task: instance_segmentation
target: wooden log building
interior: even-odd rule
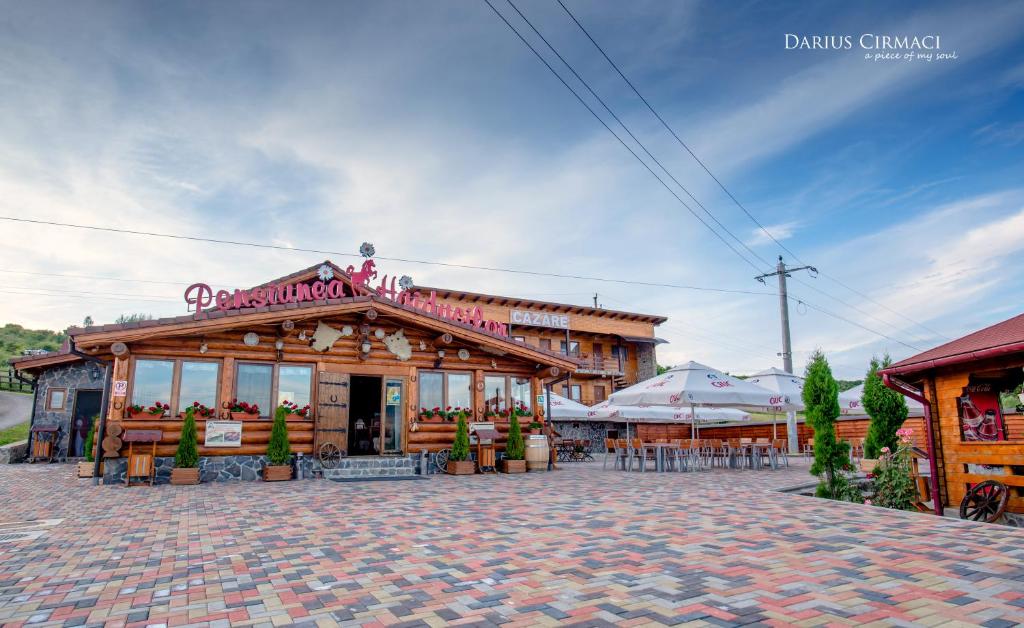
[[[288,418],[289,438],[293,451],[313,460],[325,444],[335,445],[344,456],[416,456],[422,451],[435,452],[452,446],[456,422],[432,411],[466,408],[470,421],[494,422],[501,435],[497,449],[503,450],[509,409],[516,407],[543,421],[537,399],[551,383],[601,392],[599,381],[607,382],[607,393],[654,373],[654,327],[665,318],[528,300],[414,287],[404,276],[400,290],[386,275],[378,287],[370,283],[377,275],[371,259],[359,269],[343,269],[328,261],[246,290],[216,291],[201,283],[189,287],[184,295],[193,314],[170,318],[69,329],[70,343],[59,353],[17,359],[14,368],[37,381],[33,420],[61,427],[63,454],[74,457],[81,392],[90,396],[90,414],[100,413],[99,398],[105,399],[106,435],[131,429],[160,430],[163,435],[156,447],[157,456],[171,458],[179,441],[184,409],[198,403],[213,410],[209,421],[241,420],[241,437],[217,443],[207,442],[207,420],[197,417],[203,480],[253,477],[267,448],[274,409],[285,400],[310,408],[309,416]],[[122,458],[126,447],[113,435],[102,442],[106,457]],[[59,373],[89,370],[86,387],[66,383]],[[259,406],[259,413],[245,416],[230,411],[233,400]],[[597,356],[608,372],[590,373],[587,368]],[[168,406],[162,413],[148,414],[157,401]],[[133,405],[144,407],[141,416],[130,411]]]
[[[984,480],[997,480],[1009,488],[1008,512],[1015,514],[1014,520],[1020,525],[1024,522],[1024,476],[1024,397],[1021,393],[1024,380],[1024,314],[1010,319],[898,362],[882,372],[885,384],[925,405],[926,444],[932,455],[933,494],[938,492],[937,511],[944,506],[957,507],[968,490]]]

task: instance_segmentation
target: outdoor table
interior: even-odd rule
[[[671,448],[677,447],[678,446],[670,443],[653,443],[649,444],[646,444],[645,447],[654,447],[656,450],[656,472],[664,472],[664,464],[665,450]]]
[[[772,449],[772,443],[749,443],[748,445],[751,451],[751,460],[752,468],[758,469],[762,468],[760,449]],[[777,469],[777,463],[774,455],[769,450],[770,465],[772,469]]]

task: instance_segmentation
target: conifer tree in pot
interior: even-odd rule
[[[506,473],[525,473],[527,469],[525,458],[525,444],[523,439],[519,422],[517,416],[513,415],[511,418],[505,452],[505,456],[501,462],[501,470]]]
[[[95,431],[100,417],[97,415],[92,418],[90,427],[83,445],[85,461],[78,463],[78,477],[83,478],[89,478],[94,476],[94,464],[95,458],[93,453],[95,441]],[[103,464],[101,461],[100,468],[101,475],[103,471]]]
[[[263,474],[264,481],[280,481],[292,479],[291,451],[288,439],[286,419],[287,409],[279,406],[276,411],[267,451],[268,465],[264,467]]]
[[[447,468],[448,473],[457,475],[470,474],[476,473],[474,463],[470,458],[468,428],[464,414],[460,414],[458,420],[455,439],[449,457]]]
[[[197,431],[194,408],[190,406],[186,409],[180,438],[175,456],[175,465],[171,472],[170,482],[174,485],[192,485],[200,483],[200,478]]]

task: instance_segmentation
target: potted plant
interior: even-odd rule
[[[468,428],[464,414],[460,414],[458,420],[456,434],[449,457],[447,468],[449,474],[459,475],[472,474],[475,472],[474,462],[470,458]]]
[[[418,417],[420,421],[429,421],[434,418],[439,416],[440,410],[439,406],[432,409],[428,409],[424,407],[421,407]]]
[[[311,410],[311,406],[308,404],[304,406],[300,406],[296,403],[286,400],[281,403],[281,407],[285,408],[286,414],[286,420],[302,420],[310,418]]]
[[[532,421],[529,426],[530,430],[530,433],[535,435],[540,434],[543,427],[543,424],[537,421]]]
[[[257,420],[260,416],[260,409],[258,404],[250,404],[244,401],[239,402],[236,398],[231,401],[229,413],[232,419],[237,421],[252,420]]]
[[[95,432],[99,418],[99,415],[93,417],[90,427],[83,445],[86,461],[78,463],[78,477],[83,478],[89,478],[94,476],[95,458],[93,453],[95,441]],[[103,464],[101,461],[100,471],[101,475],[103,471]]]
[[[192,485],[200,483],[200,478],[197,429],[195,419],[195,407],[191,406],[186,409],[180,438],[175,455],[175,464],[171,472],[170,483],[174,485]]]
[[[279,406],[276,410],[267,452],[268,463],[263,470],[263,481],[280,481],[292,479],[291,451],[288,439],[285,408]]]
[[[525,444],[522,435],[519,422],[518,417],[514,416],[510,419],[510,423],[504,458],[501,460],[500,467],[501,471],[505,473],[525,473],[527,469],[525,458]]]
[[[179,418],[185,419],[188,409],[192,409],[195,417],[202,419],[208,419],[215,418],[215,414],[214,410],[195,400],[192,405],[192,406],[178,413]]]
[[[146,419],[162,418],[166,412],[170,410],[170,405],[156,400],[153,405],[148,406],[144,406],[137,404],[133,404],[128,407],[128,417],[133,419],[148,418]]]

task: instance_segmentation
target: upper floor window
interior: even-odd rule
[[[568,355],[578,357],[580,352],[580,347],[578,341],[569,341],[568,346]],[[566,355],[567,351],[567,345],[566,341],[560,341],[560,352]]]

